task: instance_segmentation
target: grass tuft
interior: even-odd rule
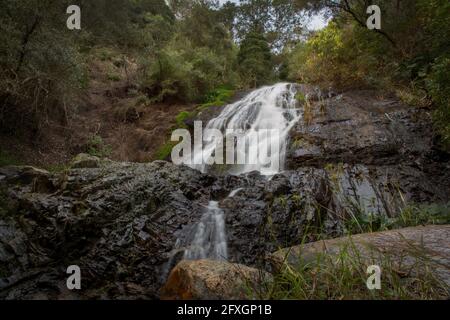
[[[172,152],[172,149],[175,147],[176,143],[176,142],[169,141],[164,144],[164,145],[160,147],[156,153],[154,158],[157,160],[165,160],[169,158]]]
[[[88,148],[87,152],[89,155],[94,156],[101,158],[106,158],[112,155],[112,147],[104,142],[104,140],[98,135],[93,135],[89,141],[88,144],[87,148]]]
[[[398,267],[403,263],[402,258],[390,256],[389,254],[377,255],[376,261],[369,261],[360,254],[354,246],[349,245],[341,248],[337,255],[332,255],[321,253],[317,255],[316,261],[306,264],[300,264],[294,268],[286,264],[275,276],[269,292],[263,299],[327,300],[351,300],[418,299],[424,300],[431,299],[446,299],[450,289],[436,277],[432,271],[433,266],[425,257],[418,247],[407,254],[414,256],[415,264],[409,267],[407,275]],[[381,271],[381,290],[368,290],[367,285],[368,276],[367,267],[372,264],[380,265]]]

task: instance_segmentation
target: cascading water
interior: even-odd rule
[[[225,224],[223,210],[219,208],[217,201],[211,201],[207,207],[199,223],[198,223],[196,232],[193,240],[189,248],[184,252],[184,258],[188,260],[206,259],[207,258],[217,260],[227,260],[228,256],[227,251],[227,243],[225,229]]]
[[[254,91],[238,102],[226,106],[220,115],[208,123],[205,129],[217,129],[224,133],[227,129],[240,130],[245,138],[263,129],[268,130],[274,129],[278,131],[279,147],[275,154],[271,154],[271,157],[279,157],[278,166],[256,164],[260,145],[267,143],[267,138],[258,139],[258,147],[246,145],[245,149],[247,164],[233,165],[228,172],[236,175],[256,170],[267,176],[272,176],[283,169],[287,145],[287,137],[291,129],[300,117],[300,113],[296,106],[296,86],[285,82],[271,86],[265,87]],[[196,231],[192,241],[184,251],[184,258],[189,260],[204,259],[226,260],[228,258],[226,233],[224,212],[216,201],[211,201],[205,209],[203,216],[196,227]],[[194,163],[204,158],[204,154],[210,155],[219,142],[213,140],[203,146],[203,152],[194,153]],[[208,169],[206,165],[194,165],[193,167],[204,172]],[[243,189],[236,189],[227,197],[233,197]]]
[[[181,253],[183,253],[183,259],[188,260],[210,259],[214,260],[225,261],[228,259],[228,253],[225,220],[224,212],[219,206],[217,201],[210,201],[196,227],[194,236],[188,247],[183,247],[180,239],[178,239],[170,255],[169,259],[163,268],[162,275],[163,282],[165,281],[171,269],[176,261],[176,257]],[[233,191],[229,194],[228,198],[231,198],[244,189],[240,188]]]
[[[296,95],[297,91],[295,85],[287,83],[281,83],[261,88],[254,91],[241,100],[226,106],[220,115],[209,122],[205,129],[219,129],[226,137],[227,129],[236,132],[241,132],[242,140],[247,141],[244,150],[245,163],[231,166],[227,173],[237,175],[255,170],[264,175],[271,176],[283,169],[286,153],[287,137],[292,127],[300,119],[300,114],[296,106]],[[195,150],[193,157],[193,167],[205,173],[208,169],[205,161],[222,141],[212,140],[203,146],[203,150]],[[279,148],[270,151],[270,158],[277,158],[276,163],[260,164],[260,153],[266,151],[265,146],[267,146],[269,137],[258,134],[267,130],[276,130],[278,136]],[[254,135],[258,135],[257,145],[250,144]],[[235,158],[240,157],[236,153]]]

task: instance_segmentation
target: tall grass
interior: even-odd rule
[[[450,289],[438,279],[433,271],[435,265],[426,255],[425,248],[409,245],[402,258],[388,252],[380,253],[374,248],[370,248],[370,260],[367,256],[367,250],[360,251],[358,247],[349,242],[348,246],[341,247],[339,253],[329,254],[320,251],[316,255],[316,260],[312,262],[299,261],[295,266],[287,263],[288,252],[282,265],[274,275],[274,279],[267,294],[260,297],[264,299],[297,299],[304,300],[315,299],[319,300],[326,299],[445,299],[450,296]],[[339,216],[343,231],[343,235],[350,235],[360,233],[368,233],[424,225],[450,223],[450,204],[441,204],[421,205],[407,202],[399,191],[401,207],[394,217],[389,217],[385,214],[376,214],[368,213],[363,210],[355,210],[344,216]],[[304,225],[302,234],[301,245],[313,239],[320,240],[329,238],[320,213],[330,208],[316,207],[316,222]],[[369,276],[366,272],[367,267],[372,264],[379,265],[382,270],[382,290],[369,290],[365,284]],[[403,260],[407,258],[415,263],[407,265]],[[269,218],[267,227],[270,235],[271,223]],[[276,241],[275,235],[270,236]]]
[[[316,261],[309,263],[300,263],[295,267],[286,264],[275,276],[268,294],[261,298],[266,299],[322,300],[327,299],[335,300],[386,299],[446,299],[449,294],[449,288],[435,276],[432,270],[433,266],[420,248],[411,249],[408,255],[413,256],[415,261],[414,265],[410,266],[407,273],[399,267],[402,263],[402,257],[394,257],[387,254],[376,254],[377,260],[370,261],[362,256],[356,247],[350,244],[341,248],[338,254],[332,255],[321,253],[317,255]],[[366,271],[368,266],[373,263],[380,266],[382,271],[381,278],[381,290],[369,290],[366,283],[369,276]]]

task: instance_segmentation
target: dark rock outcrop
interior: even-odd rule
[[[127,298],[158,298],[160,289],[172,269],[183,257],[184,248],[189,245],[196,226],[210,200],[218,201],[225,215],[230,262],[264,268],[268,254],[281,248],[317,240],[314,230],[324,230],[328,238],[343,236],[346,230],[345,219],[363,214],[392,218],[409,202],[446,204],[450,199],[450,164],[446,154],[435,150],[430,132],[430,120],[427,112],[406,107],[394,99],[380,98],[366,92],[321,95],[314,89],[304,93],[311,102],[311,118],[304,117],[292,131],[286,170],[268,180],[255,172],[240,176],[204,174],[189,168],[159,161],[148,164],[120,163],[81,156],[70,170],[55,174],[29,167],[0,167],[0,298],[14,299]],[[68,291],[66,287],[67,266],[80,265],[82,273],[82,291]],[[239,190],[232,196],[228,195],[235,190]]]
[[[378,92],[366,90],[349,92],[334,96],[325,95],[317,99],[310,99],[303,103],[304,115],[303,120],[298,123],[292,131],[291,137],[292,141],[288,158],[288,167],[295,167],[308,165],[315,166],[322,166],[328,163],[372,164],[383,165],[415,160],[431,154],[433,147],[431,129],[430,113],[425,110],[415,109],[402,103],[393,97],[384,97]]]
[[[184,167],[177,167],[164,161],[150,164],[114,163],[109,161],[94,169],[72,169],[48,179],[59,188],[53,193],[36,192],[32,181],[22,179],[23,184],[16,184],[17,179],[29,173],[29,168],[1,168],[3,200],[6,208],[0,218],[0,260],[2,264],[0,275],[0,296],[4,298],[32,298],[37,291],[45,298],[62,298],[60,288],[65,286],[66,269],[69,265],[78,264],[82,270],[83,284],[82,297],[118,298],[139,297],[154,298],[162,283],[162,271],[177,238],[183,239],[183,228],[190,228],[199,218],[203,203],[210,197],[208,187],[215,179]]]

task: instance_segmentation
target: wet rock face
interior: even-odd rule
[[[430,153],[432,148],[432,136],[430,132],[430,116],[429,112],[412,108],[403,104],[393,97],[383,97],[380,92],[375,92],[366,90],[350,92],[339,95],[325,95],[308,99],[308,89],[302,89],[306,98],[302,105],[304,112],[303,118],[292,131],[291,137],[292,141],[288,158],[288,166],[294,168],[307,165],[320,166],[330,163],[344,163],[375,164],[379,165],[394,164],[399,161],[412,160]]]
[[[50,178],[58,188],[54,193],[38,193],[33,190],[33,183],[23,184],[7,183],[15,180],[19,169],[1,169],[3,202],[7,202],[7,207],[0,216],[0,260],[2,264],[0,272],[0,298],[33,298],[36,292],[48,298],[63,298],[67,266],[74,264],[79,265],[82,271],[84,290],[82,296],[111,298],[126,297],[155,297],[162,283],[161,271],[177,238],[183,239],[183,228],[198,221],[202,209],[201,205],[210,197],[208,188],[215,179],[184,167],[179,167],[163,162],[148,164],[133,164],[105,162],[100,168],[71,170]]]
[[[260,265],[267,254],[279,248],[316,240],[317,232],[325,231],[327,237],[337,237],[343,235],[346,230],[345,220],[364,215],[370,215],[391,218],[396,217],[409,201],[419,202],[448,201],[449,187],[444,183],[435,184],[438,179],[423,172],[415,166],[401,165],[392,166],[338,165],[330,165],[325,168],[302,168],[285,172],[274,177],[271,181],[244,178],[237,183],[242,190],[232,197],[224,199],[220,204],[226,215],[229,256],[232,261],[254,265]]]

